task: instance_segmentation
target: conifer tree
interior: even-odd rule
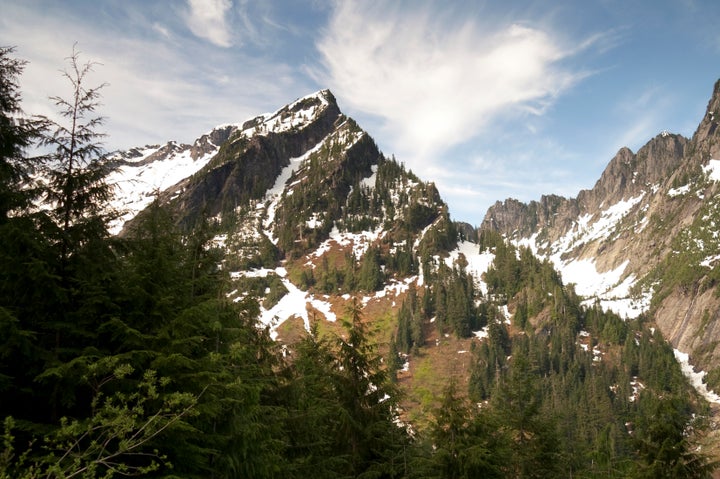
[[[44,213],[33,211],[32,204],[39,196],[39,189],[33,177],[40,165],[38,158],[27,158],[28,148],[34,144],[42,128],[42,123],[24,118],[18,81],[26,62],[13,58],[14,47],[0,47],[0,260],[3,278],[0,282],[0,414],[26,417],[30,408],[43,405],[37,396],[35,377],[42,369],[46,352],[40,340],[40,325],[52,309],[46,306],[55,299],[58,290],[50,248],[39,227],[44,224]]]
[[[103,155],[101,142],[105,135],[97,130],[104,123],[104,118],[95,113],[100,104],[100,91],[106,84],[88,88],[89,76],[95,64],[91,62],[80,64],[80,54],[74,46],[72,55],[68,59],[70,68],[62,74],[71,85],[71,96],[67,99],[60,96],[51,97],[62,118],[62,122],[41,117],[48,125],[50,131],[42,137],[40,144],[54,150],[48,155],[46,173],[48,177],[47,202],[53,206],[51,215],[56,226],[61,258],[63,265],[81,247],[96,238],[107,237],[107,224],[110,218],[107,203],[113,191],[106,179],[111,170],[108,160]]]
[[[36,379],[50,389],[52,398],[51,417],[56,420],[74,408],[82,408],[90,401],[91,395],[83,386],[85,370],[89,364],[105,354],[97,336],[98,328],[117,308],[114,299],[117,282],[118,264],[109,237],[107,225],[111,217],[107,211],[111,188],[105,179],[110,171],[107,159],[102,156],[101,138],[105,135],[97,131],[104,118],[95,114],[103,85],[91,89],[87,85],[94,63],[81,64],[75,46],[69,60],[69,69],[62,74],[70,84],[71,93],[68,99],[58,96],[50,98],[58,108],[62,120],[57,121],[42,117],[38,117],[47,127],[39,141],[40,145],[51,151],[44,159],[44,199],[49,208],[48,213],[49,221],[41,225],[40,232],[53,246],[53,272],[57,279],[57,287],[44,303],[46,314],[40,321],[39,328],[42,333],[42,347],[50,351],[44,370]]]
[[[33,187],[31,176],[37,169],[37,158],[27,158],[27,150],[36,139],[43,125],[23,117],[21,106],[21,97],[19,89],[19,79],[26,62],[12,57],[15,48],[9,47],[0,47],[0,225],[6,223],[10,215],[28,207],[39,191]]]
[[[489,421],[490,417],[485,413],[473,414],[467,401],[458,393],[456,380],[452,378],[444,390],[441,405],[435,412],[429,435],[434,448],[431,459],[435,476],[450,479],[467,479],[479,477],[488,478],[504,478],[503,465],[509,460],[506,440]]]
[[[538,382],[524,346],[516,346],[513,350],[512,363],[508,378],[495,393],[492,402],[494,411],[503,418],[503,425],[511,439],[512,459],[508,469],[509,477],[548,478],[557,476],[559,463],[557,436],[552,422],[544,419],[541,414],[541,397]]]
[[[337,390],[342,411],[337,431],[339,440],[344,442],[349,465],[348,476],[353,477],[361,477],[365,474],[372,478],[371,471],[379,477],[392,471],[387,471],[394,463],[393,458],[400,454],[400,449],[404,442],[394,422],[394,412],[397,406],[396,401],[397,394],[388,377],[387,372],[382,366],[382,359],[376,351],[375,345],[371,342],[366,324],[362,321],[360,305],[355,300],[348,309],[347,338],[338,338],[338,365],[336,374]]]

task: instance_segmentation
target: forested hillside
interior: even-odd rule
[[[319,144],[287,179],[297,189],[264,197],[277,221],[245,243],[227,233],[229,225],[247,224],[260,191],[237,210],[231,185],[198,175],[186,181],[186,196],[161,193],[122,236],[109,233],[110,224],[123,212],[110,209],[112,159],[101,152],[102,117],[97,114],[101,89],[85,84],[92,64],[84,64],[74,52],[67,73],[72,96],[55,100],[64,123],[23,114],[20,100],[22,64],[7,47],[0,53],[0,413],[5,425],[0,457],[0,478],[103,478],[131,476],[165,478],[281,478],[669,477],[710,477],[714,464],[698,446],[706,430],[707,406],[683,378],[670,346],[644,316],[628,322],[595,306],[585,307],[549,263],[508,243],[498,233],[484,232],[470,248],[493,256],[492,264],[484,275],[485,292],[468,269],[468,258],[461,253],[448,262],[462,235],[432,184],[424,184],[395,160],[383,157],[353,122],[334,121],[333,142]],[[290,287],[347,298],[336,328],[316,320],[290,344],[270,338],[278,330],[258,322]],[[442,391],[414,414],[405,407],[415,392],[401,376],[404,361],[430,357],[435,336],[465,341],[472,357],[469,370],[433,378]],[[385,225],[387,233],[357,254],[313,255],[317,248],[343,238],[329,233],[340,225],[345,235]],[[410,277],[384,330],[359,298]],[[181,207],[203,184],[223,185],[223,196]],[[218,174],[228,143],[203,171]],[[233,155],[235,176],[243,181],[241,162]],[[363,174],[374,174],[374,188],[365,187]],[[247,272],[276,266],[262,277]],[[280,259],[287,268],[287,277],[278,275]],[[244,268],[246,274],[231,275],[233,268]],[[342,168],[350,160],[358,170]],[[317,204],[328,214],[316,216]],[[263,191],[274,183],[265,177]]]

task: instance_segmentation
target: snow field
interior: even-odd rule
[[[115,186],[116,195],[111,203],[112,207],[123,213],[121,217],[114,221],[110,227],[110,234],[116,234],[120,232],[125,222],[134,217],[141,211],[151,204],[157,192],[163,191],[195,173],[205,166],[217,152],[218,148],[194,161],[191,156],[191,148],[187,146],[179,146],[164,159],[154,161],[140,166],[136,164],[141,162],[162,148],[171,144],[167,144],[160,147],[146,147],[142,152],[142,156],[132,160],[132,163],[123,165],[111,173],[108,178],[108,183]]]

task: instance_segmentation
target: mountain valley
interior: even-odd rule
[[[72,164],[41,185],[57,198],[40,208],[18,207],[0,221],[3,260],[11,280],[0,283],[5,365],[0,368],[0,405],[7,416],[1,471],[21,471],[27,456],[54,464],[56,455],[14,454],[14,427],[31,445],[39,431],[64,460],[67,439],[81,466],[84,451],[128,446],[122,471],[152,474],[169,464],[188,477],[271,477],[306,477],[310,471],[334,477],[709,477],[720,455],[716,422],[720,409],[719,289],[717,284],[720,160],[716,113],[720,111],[720,81],[693,138],[662,132],[635,153],[624,147],[613,158],[594,187],[571,199],[550,195],[526,204],[510,198],[491,207],[479,228],[453,219],[437,187],[381,152],[372,137],[341,110],[329,89],[320,91],[244,122],[219,126],[189,144],[149,145],[107,155],[107,177]],[[110,187],[112,200],[101,208],[83,196],[103,198]],[[52,293],[26,299],[37,283]],[[149,462],[133,456],[133,447],[148,451]],[[94,433],[120,434],[98,444]],[[112,473],[114,465],[91,463]]]

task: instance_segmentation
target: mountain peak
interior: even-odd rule
[[[720,157],[720,141],[716,141],[720,138],[720,131],[718,131],[718,123],[720,123],[720,79],[714,84],[713,93],[706,109],[706,112],[693,137],[694,144],[700,151],[705,150],[707,155],[711,158],[716,158]]]
[[[337,115],[341,114],[335,99],[329,89],[324,89],[302,97],[272,113],[265,113],[243,123],[240,130],[248,138],[255,135],[265,135],[271,133],[280,133],[305,127],[328,112]]]

